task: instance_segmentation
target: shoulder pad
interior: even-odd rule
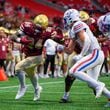
[[[75,23],[72,28],[72,32],[73,30],[75,34],[86,28],[87,24],[83,23],[85,22],[79,21]]]

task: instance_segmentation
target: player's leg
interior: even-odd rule
[[[11,76],[10,69],[11,61],[10,60],[6,60],[6,73],[9,78]]]
[[[36,69],[37,69],[37,71],[39,78],[43,78],[44,76],[43,72],[44,70],[44,65],[42,60],[42,63],[39,65],[38,65]]]
[[[62,56],[63,56],[62,67],[61,66],[62,70],[64,76],[67,76],[68,70],[68,55],[65,53],[63,53]]]
[[[35,101],[39,99],[40,97],[40,95],[42,88],[39,84],[38,77],[38,73],[37,75],[35,68],[36,70],[36,66],[40,65],[42,61],[42,56],[32,56],[34,57],[30,57],[29,56],[28,61],[29,59],[28,64],[31,64],[28,66],[27,67],[25,70],[28,75],[28,77],[29,77],[34,88],[34,99],[33,100]],[[31,62],[30,63],[30,61],[31,61]]]
[[[68,74],[66,78],[65,79],[65,93],[66,91],[67,95],[70,90],[72,85],[75,80],[75,77],[70,77],[72,76]],[[74,63],[72,59],[75,54],[76,56],[76,53],[74,51],[70,56],[69,54],[68,61],[68,68],[69,68],[73,67],[71,66],[75,64],[75,61]]]
[[[15,63],[12,59],[11,63],[11,67],[10,68],[12,77],[13,76],[15,76]]]
[[[34,96],[33,100],[35,101],[40,99],[40,94],[42,90],[42,87],[39,85],[38,80],[38,74],[33,74],[33,76],[29,77],[34,88]]]
[[[61,98],[60,103],[67,103],[69,101],[69,97],[70,91],[72,85],[75,80],[75,77],[71,77],[70,75],[67,75],[65,79],[65,91],[63,97]]]
[[[19,99],[24,96],[24,95],[26,91],[26,87],[27,89],[25,81],[25,74],[26,74],[23,70],[24,66],[25,67],[24,63],[25,65],[27,61],[27,59],[25,59],[16,64],[15,69],[15,74],[17,75],[19,82],[19,88],[17,93],[15,99]]]
[[[100,97],[101,94],[105,85],[106,84],[99,82],[101,83],[98,82],[94,79],[84,72],[85,71],[89,70],[90,69],[91,69],[99,64],[100,64],[101,61],[100,56],[102,57],[103,55],[104,54],[100,55],[102,52],[98,50],[94,50],[94,52],[89,55],[88,55],[84,57],[80,60],[70,69],[69,73],[75,77],[81,80],[87,82],[90,86],[91,84],[91,88],[92,86],[96,91],[96,98]]]
[[[19,86],[18,91],[15,98],[17,100],[23,97],[26,91],[27,87],[25,83],[25,72],[21,70],[17,70],[16,72],[19,82]]]
[[[57,53],[57,55],[55,57],[55,77],[63,77],[61,69],[62,64],[63,60],[63,53]]]
[[[68,102],[69,98],[70,90],[72,85],[75,80],[75,77],[72,76],[68,74],[65,79],[65,91],[63,96],[61,100],[60,101],[61,103],[65,103]],[[76,52],[73,52],[72,54],[68,56],[68,61],[67,65],[68,63],[68,68],[69,68],[73,67],[71,66],[74,65],[75,61],[74,63],[73,60],[72,60],[74,55],[76,55]]]
[[[24,96],[24,95],[26,91],[25,76],[24,72],[23,72],[24,70],[30,79],[34,88],[35,92],[37,91],[39,86],[38,83],[38,77],[35,75],[34,70],[34,69],[38,63],[39,64],[41,61],[41,56],[36,56],[34,57],[28,57],[19,62],[16,66],[15,68],[20,84],[20,89],[19,87],[18,92],[15,98],[15,99],[19,99]],[[22,90],[24,91],[19,91]]]
[[[87,71],[88,75],[97,80],[98,80],[98,78],[100,74],[100,70],[102,65],[96,65],[98,66],[94,67],[94,69],[89,69],[91,70]],[[104,106],[106,107],[110,107],[110,92],[105,86],[102,92],[103,94],[103,95],[107,97],[108,101],[106,105]],[[92,88],[94,93],[96,94],[96,91]]]

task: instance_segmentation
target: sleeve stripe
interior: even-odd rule
[[[74,27],[74,31],[78,31],[79,29],[83,27],[83,24],[79,24]]]

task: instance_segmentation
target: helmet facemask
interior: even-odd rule
[[[74,9],[71,9],[67,10],[64,14],[63,20],[64,24],[64,28],[68,30],[69,29],[70,29],[72,24],[76,21],[80,20],[79,12],[76,10]]]
[[[72,20],[70,23],[69,20],[68,21],[65,17],[63,20],[64,26],[65,29],[69,30],[72,23]]]

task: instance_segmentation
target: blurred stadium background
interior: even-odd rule
[[[8,29],[10,29],[14,30],[19,27],[20,23],[24,21],[25,20],[30,19],[34,19],[34,17],[40,14],[44,14],[48,16],[49,18],[49,24],[60,25],[62,25],[62,19],[61,21],[64,11],[70,8],[76,8],[76,9],[85,11],[92,17],[96,19],[101,15],[109,11],[110,11],[110,1],[108,0],[0,0],[0,26],[2,26]]]
[[[103,96],[100,100],[94,100],[94,96],[90,90],[85,83],[79,82],[81,81],[76,81],[75,86],[72,87],[71,93],[71,97],[72,103],[66,104],[60,104],[59,101],[63,94],[64,88],[64,78],[46,79],[40,79],[40,82],[43,87],[43,92],[41,93],[41,97],[40,101],[34,103],[31,99],[33,98],[33,89],[28,80],[27,83],[29,85],[28,94],[22,99],[18,101],[14,100],[18,85],[18,81],[16,77],[12,78],[11,77],[5,82],[0,82],[0,110],[21,110],[19,109],[28,110],[78,110],[104,110],[103,106],[106,102],[106,100]],[[89,16],[97,20],[97,18],[101,15],[106,13],[110,11],[110,0],[0,0],[0,29],[4,29],[6,33],[12,34],[16,32],[22,22],[28,20],[34,20],[35,17],[40,14],[45,14],[49,19],[49,24],[54,26],[63,27],[62,22],[62,18],[64,11],[70,8],[75,8],[81,11],[83,10],[89,14]],[[106,83],[109,88],[110,84],[107,82],[110,82],[110,81],[109,77],[104,76],[106,77],[100,77],[100,79]]]

